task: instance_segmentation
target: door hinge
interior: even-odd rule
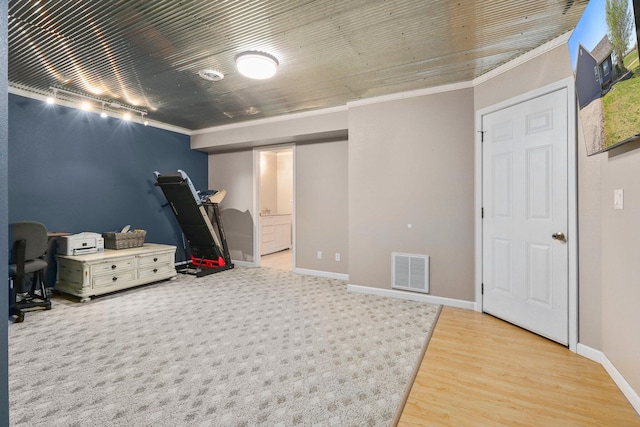
[[[482,282],[481,287],[481,293],[483,296],[484,292],[484,285]]]
[[[477,131],[480,133],[481,137],[481,143],[485,142],[484,141],[484,135],[486,131],[485,131],[479,130],[481,131]]]
[[[484,218],[484,208],[481,208],[481,218]]]

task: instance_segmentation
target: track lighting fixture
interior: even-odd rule
[[[77,103],[75,107],[88,112],[93,110],[96,105],[101,105],[100,115],[103,119],[110,115],[116,117],[119,115],[124,121],[131,121],[133,117],[132,113],[140,114],[140,122],[147,126],[148,122],[145,118],[147,111],[112,100],[107,100],[55,87],[49,87],[54,95],[47,97],[47,104],[54,104],[60,99],[66,101],[67,105]],[[120,111],[117,114],[115,110]]]

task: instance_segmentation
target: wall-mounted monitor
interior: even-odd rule
[[[591,0],[571,36],[568,43],[573,67],[581,122],[588,155],[604,152],[628,142],[640,140],[640,69],[638,43],[639,36],[637,31],[640,12],[640,0]]]

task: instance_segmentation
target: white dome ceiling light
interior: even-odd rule
[[[252,51],[237,54],[236,61],[237,70],[243,75],[249,78],[256,79],[268,79],[272,77],[276,74],[279,64],[276,58],[264,52]]]

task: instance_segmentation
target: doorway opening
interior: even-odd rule
[[[294,212],[294,148],[290,147],[284,147],[261,149],[257,151],[259,185],[257,193],[257,203],[259,219],[257,252],[260,266],[290,271],[294,269],[293,254],[294,239],[293,234]]]

